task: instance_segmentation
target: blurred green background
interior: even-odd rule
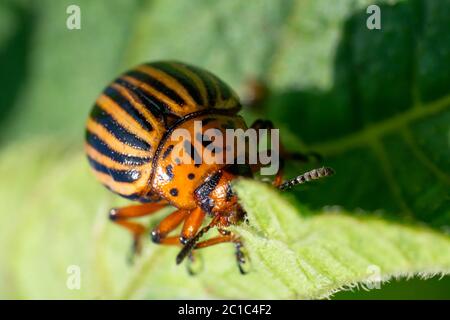
[[[132,276],[124,258],[129,246],[128,235],[107,223],[106,212],[110,206],[126,202],[105,191],[91,176],[82,152],[84,123],[95,98],[108,83],[121,72],[141,62],[162,59],[175,59],[203,67],[218,75],[245,97],[248,79],[261,79],[271,91],[266,102],[257,109],[244,109],[243,114],[249,122],[257,117],[271,118],[279,128],[282,138],[291,149],[318,151],[339,174],[335,183],[295,189],[288,197],[313,209],[335,204],[358,214],[368,210],[391,220],[427,226],[448,234],[450,222],[450,32],[450,0],[375,1],[381,8],[381,30],[368,30],[366,26],[368,0],[202,1],[7,1],[0,2],[0,174],[0,298],[88,298],[117,297],[129,298],[222,297],[208,286],[171,265],[159,264],[177,276],[170,278],[160,270],[145,271],[155,262],[141,265]],[[393,281],[380,290],[337,293],[336,298],[450,298],[450,279]],[[87,273],[82,291],[68,291],[65,287],[66,269],[69,264],[80,265]],[[81,30],[68,30],[66,7],[77,4],[81,10]],[[159,259],[173,260],[173,250],[151,252]],[[308,167],[290,164],[287,174],[292,175]],[[134,288],[139,280],[148,283],[148,290]]]

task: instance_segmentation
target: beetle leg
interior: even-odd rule
[[[203,268],[204,267],[202,257],[197,253],[193,251],[191,251],[187,258],[186,268],[189,275],[194,276],[200,272]]]
[[[134,218],[143,217],[154,213],[158,211],[168,204],[159,202],[157,203],[148,203],[136,205],[132,205],[124,207],[118,208],[112,208],[109,213],[110,220],[119,225],[127,229],[131,232],[133,236],[132,257],[136,254],[140,254],[141,246],[140,239],[146,228],[140,223],[129,221],[127,220]]]
[[[181,244],[179,238],[179,236],[167,236],[169,237],[164,237],[158,240],[158,242],[153,241],[157,244],[166,245],[171,245],[180,246]]]
[[[176,263],[179,264],[189,255],[196,245],[201,237],[206,233],[213,227],[219,223],[220,217],[221,216],[215,216],[208,225],[204,227],[193,237],[188,240],[185,244],[183,248],[179,253],[176,258]]]
[[[221,236],[214,237],[204,241],[200,242],[195,245],[194,249],[204,248],[218,244],[228,242],[234,243],[235,247],[235,254],[238,267],[241,274],[246,274],[247,272],[245,267],[246,261],[245,256],[243,250],[243,245],[239,238],[227,230],[222,229],[218,229],[219,233],[221,233]]]
[[[242,249],[243,249],[243,245],[241,241],[237,240],[233,243],[235,243],[235,253],[238,266],[239,270],[241,274],[244,274],[248,273],[248,272],[244,266],[246,264],[246,260],[245,255]]]
[[[204,211],[199,207],[195,208],[186,219],[183,226],[180,237],[180,242],[184,244],[186,244],[189,239],[193,238],[200,228],[203,223],[204,220],[206,215]]]
[[[177,245],[186,244],[188,240],[195,236],[195,235],[201,226],[205,218],[205,214],[199,207],[191,211],[183,210],[176,211],[164,219],[152,232],[152,240],[158,244],[171,245]],[[201,260],[194,257],[194,253],[192,251],[188,253],[188,260],[187,269],[189,274],[193,275],[197,273],[196,269],[202,269]],[[167,234],[183,222],[185,220],[182,231],[180,236],[174,236],[166,237]]]
[[[244,266],[246,263],[246,258],[243,249],[243,243],[241,242],[239,237],[234,236],[233,242],[235,246],[235,254],[238,267],[241,274],[245,274],[248,272]],[[222,236],[230,235],[231,233],[230,231],[222,229],[219,228],[218,230],[220,234],[224,235]]]
[[[170,245],[176,245],[185,244],[196,235],[203,222],[206,215],[199,207],[191,211],[183,210],[177,210],[163,220],[161,222],[151,233],[152,241],[159,244]],[[190,275],[197,273],[194,270],[193,266],[195,259],[192,251],[188,254],[189,262],[187,268]],[[183,222],[184,221],[183,227],[180,236],[174,236],[166,237],[168,233],[173,230]]]
[[[218,244],[227,242],[231,242],[235,243],[236,253],[236,257],[238,264],[239,269],[242,274],[246,273],[242,265],[245,264],[245,259],[244,254],[242,251],[242,243],[238,237],[227,230],[220,228],[217,229],[221,235],[208,239],[204,241],[198,242],[199,239],[213,227],[216,226],[220,219],[220,216],[215,216],[210,223],[199,231],[194,237],[189,239],[186,243],[182,250],[178,253],[176,260],[177,264],[180,264],[186,257],[190,257],[194,249],[198,249],[207,247]]]
[[[214,237],[197,243],[194,247],[194,249],[198,249],[207,247],[222,243],[227,242],[233,242],[234,240],[234,236],[230,234],[226,235],[223,235]]]
[[[175,245],[180,245],[180,237],[175,236],[167,237],[168,234],[176,228],[191,214],[189,210],[180,209],[175,211],[162,220],[156,228],[152,230],[151,234],[151,238],[153,242],[158,244]]]

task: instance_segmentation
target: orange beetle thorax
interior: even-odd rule
[[[226,130],[230,128],[246,129],[246,125],[240,116],[221,114],[214,114],[196,115],[184,118],[178,123],[172,127],[170,132],[161,141],[153,168],[153,180],[149,183],[152,187],[151,192],[157,194],[176,207],[191,210],[198,206],[197,202],[193,195],[197,189],[213,191],[219,182],[221,175],[225,179],[231,179],[229,175],[223,175],[227,166],[227,149],[235,150],[232,160],[237,158],[240,151],[234,146],[237,142],[234,136],[227,137]],[[214,130],[217,135],[213,136],[208,130]],[[221,185],[227,186],[223,179]],[[217,199],[218,204],[224,201]],[[224,196],[226,190],[224,186]]]

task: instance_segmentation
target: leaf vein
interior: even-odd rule
[[[438,113],[450,107],[450,94],[444,97],[424,105],[419,108],[413,108],[383,121],[378,122],[372,125],[368,126],[361,130],[340,138],[322,143],[310,145],[309,149],[320,153],[325,156],[329,156],[343,153],[356,147],[364,146],[370,141],[381,137],[393,131],[398,130],[407,125],[415,121]]]
[[[444,172],[434,163],[429,159],[421,148],[417,144],[414,140],[412,134],[408,128],[404,127],[401,131],[401,134],[404,140],[411,150],[416,158],[429,170],[439,179],[445,183],[450,185],[450,176]]]
[[[403,196],[402,191],[396,180],[390,163],[387,155],[380,141],[376,139],[372,139],[370,143],[371,148],[374,153],[377,157],[386,181],[395,199],[405,215],[409,217],[413,217],[412,211],[407,204]]]

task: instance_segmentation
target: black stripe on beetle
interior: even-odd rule
[[[137,193],[133,194],[127,195],[120,194],[118,195],[122,196],[122,197],[132,201],[151,202],[152,201],[143,201],[144,199],[140,194],[136,194]],[[107,186],[106,186],[108,189],[114,192],[114,191]],[[117,193],[116,191],[115,193]]]
[[[146,73],[137,70],[133,70],[126,73],[125,75],[129,76],[149,85],[166,96],[174,102],[180,106],[187,104],[182,97],[175,91],[168,87],[163,83],[155,78]]]
[[[143,115],[139,113],[139,111],[135,109],[131,102],[113,87],[109,86],[104,90],[104,94],[110,98],[115,102],[126,112],[135,120],[147,131],[152,131],[153,129],[152,125],[148,121]],[[122,86],[126,89],[130,90],[129,89],[124,86]]]
[[[217,101],[217,93],[214,85],[207,75],[206,76],[207,71],[202,70],[192,66],[186,65],[184,65],[184,66],[199,77],[203,84],[206,90],[208,103],[209,106],[214,106]]]
[[[128,165],[141,165],[149,162],[152,158],[144,157],[139,157],[127,155],[118,152],[112,149],[101,139],[96,135],[88,130],[86,130],[86,139],[87,143],[100,153],[110,158],[111,160]]]
[[[165,114],[169,112],[169,106],[149,93],[137,87],[123,79],[119,78],[114,82],[126,88],[132,92],[139,99],[141,104],[157,119],[164,119]]]
[[[102,126],[109,132],[117,139],[121,142],[131,147],[142,150],[148,151],[152,148],[148,143],[136,135],[130,132],[126,129],[120,124],[107,112],[97,105],[95,105],[92,111],[91,116],[94,121]]]
[[[88,156],[88,160],[93,169],[99,172],[104,173],[109,175],[117,182],[131,183],[139,179],[140,177],[140,172],[136,170],[118,170],[107,167]]]
[[[172,151],[174,147],[174,145],[169,145],[165,151],[164,152],[162,156],[163,159],[167,158],[170,154]]]
[[[194,82],[191,78],[182,72],[174,68],[167,63],[162,62],[150,63],[146,65],[153,67],[167,74],[173,78],[183,86],[195,102],[195,103],[199,105],[203,105],[202,98],[199,91]]]

